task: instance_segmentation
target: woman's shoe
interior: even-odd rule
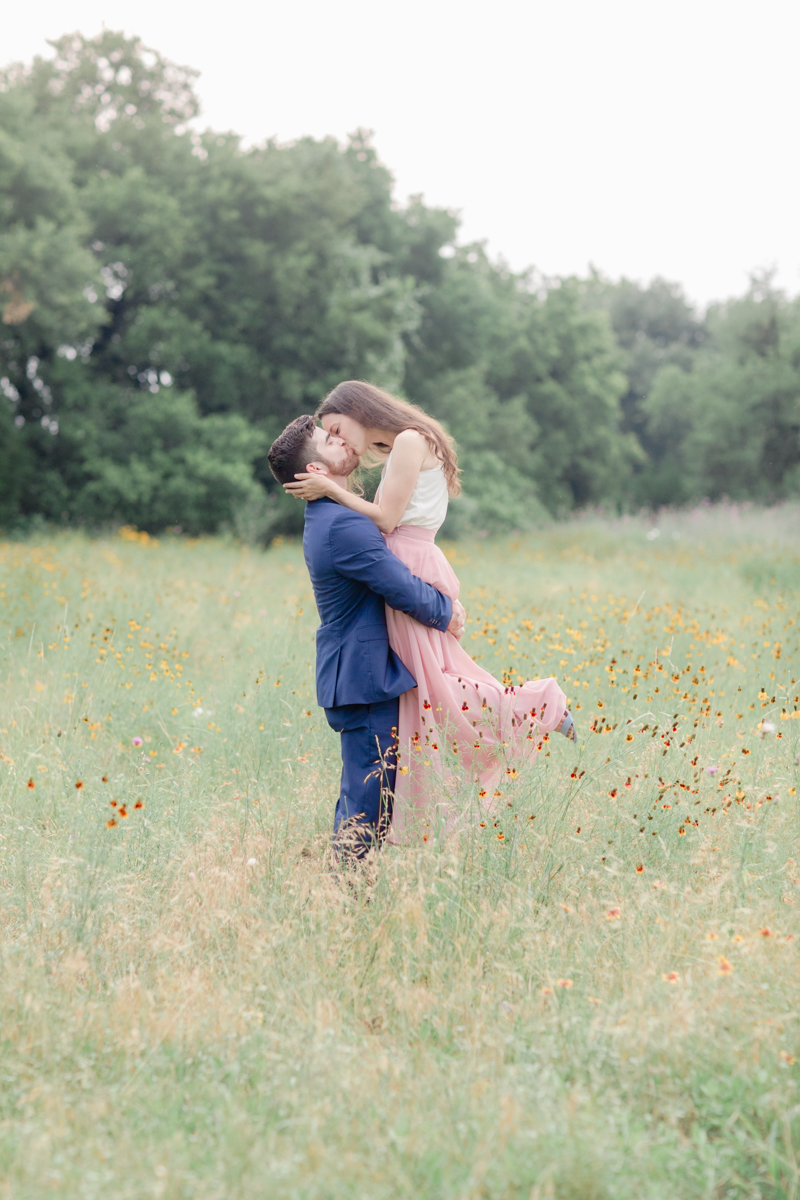
[[[567,710],[562,724],[558,731],[574,743],[577,744],[578,740],[577,732],[572,714]]]

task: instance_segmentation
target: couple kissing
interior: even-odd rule
[[[455,829],[462,820],[447,802],[448,752],[452,751],[478,788],[482,807],[510,760],[516,767],[537,757],[546,734],[556,731],[577,742],[575,727],[562,690],[554,678],[528,681],[517,687],[506,686],[473,661],[460,644],[467,618],[459,599],[459,580],[434,539],[447,514],[449,498],[461,491],[454,443],[439,423],[418,407],[365,382],[347,380],[331,390],[314,416],[301,416],[288,425],[269,450],[270,469],[289,494],[306,501],[303,546],[321,623],[317,631],[316,696],[331,727],[341,736],[342,777],[334,818],[334,847],[338,856],[358,860],[387,839],[393,842],[429,841],[435,832]],[[361,462],[384,467],[374,503],[366,500],[348,486]]]

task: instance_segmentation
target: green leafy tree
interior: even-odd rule
[[[14,424],[8,404],[4,402],[4,398],[0,398],[0,528],[13,524],[19,512],[19,505],[27,481],[31,474],[31,464],[18,430]]]
[[[458,218],[415,197],[403,208],[393,202],[392,180],[363,130],[341,145],[331,138],[244,149],[235,133],[197,132],[194,74],[120,33],[107,31],[92,40],[73,34],[54,43],[55,57],[0,72],[0,522],[31,514],[92,524],[120,519],[155,529],[163,522],[200,531],[228,522],[261,539],[298,528],[303,511],[275,488],[263,452],[279,430],[344,377],[367,378],[401,392],[442,419],[459,443],[465,498],[453,507],[449,531],[511,529],[584,505],[673,502],[700,494],[778,495],[795,486],[795,308],[768,287],[699,321],[677,284],[542,278],[491,262],[481,244],[457,247]]]
[[[36,122],[30,95],[0,82],[0,394],[0,520],[7,524],[18,515],[28,479],[36,474],[36,446],[51,441],[58,432],[57,413],[45,370],[41,369],[61,343],[80,343],[95,335],[105,316],[96,303],[100,276],[93,256],[84,243],[89,229],[72,176],[71,165],[55,133]]]
[[[644,403],[649,433],[661,450],[654,463],[661,479],[673,487],[665,501],[677,502],[702,496],[770,500],[800,492],[800,300],[790,301],[772,286],[770,275],[755,276],[746,297],[710,308],[708,316],[708,340],[688,371],[673,366],[662,369]]]
[[[622,499],[622,483],[641,454],[635,437],[621,433],[619,400],[626,387],[620,357],[607,316],[586,306],[584,288],[575,280],[549,282],[515,274],[490,263],[481,247],[472,245],[443,260],[441,280],[422,298],[423,320],[410,339],[405,391],[447,422],[463,451],[465,506],[473,526],[519,528],[539,519],[543,512],[558,513],[582,505]]]
[[[527,409],[537,426],[535,477],[540,498],[551,513],[564,512],[575,507],[623,500],[625,479],[642,456],[635,435],[622,433],[620,401],[626,386],[620,356],[607,315],[586,308],[584,284],[569,278],[546,288],[543,297],[527,288],[518,329],[497,359],[489,378],[501,393],[525,396]]]
[[[645,452],[645,457],[633,470],[627,486],[630,497],[643,504],[665,503],[674,493],[675,481],[669,468],[653,470],[654,464],[670,461],[670,446],[660,442],[654,426],[649,422],[645,403],[658,372],[671,365],[690,371],[695,351],[703,344],[708,332],[679,285],[657,277],[645,286],[626,279],[611,281],[594,272],[587,284],[586,295],[589,304],[604,309],[610,316],[615,335],[623,353],[623,365],[629,385],[621,401],[623,431],[634,433]]]
[[[81,223],[76,248],[83,274],[55,292],[55,259],[63,276],[71,259],[59,245],[39,272],[50,277],[50,309],[63,291],[66,312],[85,307],[89,314],[35,339],[36,386],[59,411],[53,425],[66,445],[72,423],[91,410],[102,425],[102,414],[88,398],[96,394],[118,421],[120,407],[109,399],[121,389],[131,407],[159,392],[165,413],[176,407],[167,389],[196,396],[202,414],[215,416],[215,438],[221,437],[223,415],[240,415],[257,427],[250,444],[260,447],[294,414],[316,404],[321,394],[345,375],[367,375],[397,386],[402,372],[402,333],[416,321],[412,282],[387,268],[388,252],[364,239],[379,235],[386,244],[401,244],[393,231],[389,178],[364,137],[356,135],[344,151],[331,140],[242,152],[235,137],[191,134],[185,124],[197,111],[191,72],[173,66],[132,39],[108,32],[90,42],[76,35],[56,42],[56,58],[6,72],[4,98],[25,110],[25,123],[46,142],[66,147],[50,173],[73,207],[57,194],[50,207],[61,213],[78,210]],[[89,495],[71,471],[67,484],[63,459],[25,431],[61,511],[72,516],[82,510],[76,497]],[[8,269],[9,311],[16,314],[33,344],[34,322],[18,298],[17,274]],[[9,377],[9,390],[21,394],[32,357],[16,355],[19,379]],[[101,463],[92,464],[80,455],[89,480],[105,477]],[[31,487],[24,494],[26,504],[42,505]],[[59,353],[71,363],[67,371],[58,367]],[[188,437],[191,423],[176,421]],[[250,472],[254,454],[241,459]],[[259,474],[271,484],[262,460]]]

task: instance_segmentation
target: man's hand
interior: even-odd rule
[[[466,617],[466,612],[462,604],[458,600],[454,600],[452,616],[449,624],[446,631],[450,633],[459,641],[464,633]]]

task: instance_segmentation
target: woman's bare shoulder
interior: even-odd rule
[[[396,457],[400,457],[406,461],[416,463],[422,468],[436,464],[436,457],[427,438],[416,429],[410,428],[397,433],[394,443],[393,452]]]
[[[423,451],[428,448],[428,443],[426,438],[417,430],[412,428],[408,428],[397,434],[395,438],[393,449],[404,448],[410,453],[415,450]]]

